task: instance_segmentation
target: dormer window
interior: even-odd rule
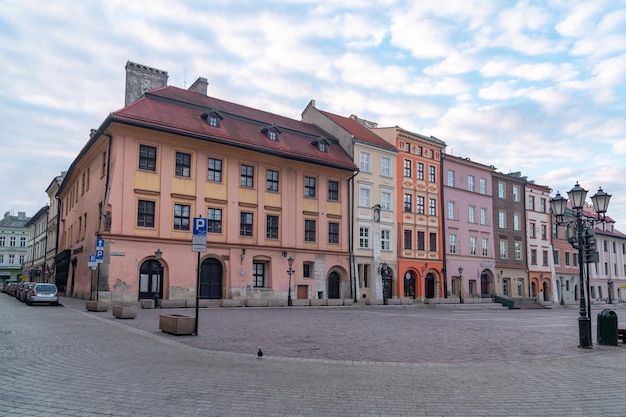
[[[311,143],[315,146],[316,146],[319,151],[324,153],[328,152],[328,148],[329,142],[325,137],[319,137],[318,139]]]
[[[268,139],[272,141],[278,141],[279,139],[279,135],[281,131],[277,126],[273,125],[272,126],[266,127],[261,130],[261,132],[265,134]]]
[[[201,117],[206,120],[207,124],[212,127],[219,128],[221,125],[221,121],[224,117],[216,110],[212,110],[202,114]]]

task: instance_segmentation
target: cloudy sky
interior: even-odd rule
[[[208,78],[209,95],[297,119],[312,98],[320,109],[346,116],[354,114],[385,126],[396,125],[421,134],[435,136],[448,144],[447,152],[493,166],[505,173],[517,171],[564,194],[578,181],[593,194],[600,186],[613,196],[609,212],[623,232],[626,228],[626,0],[445,0],[315,0],[239,1],[225,0],[151,1],[0,0],[0,210],[33,214],[48,202],[45,190],[53,178],[68,167],[87,140],[90,129],[98,127],[110,112],[124,107],[125,62],[131,61],[169,72],[169,84],[186,89],[198,76]]]

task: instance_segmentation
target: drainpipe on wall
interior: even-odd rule
[[[441,215],[442,233],[442,253],[443,269],[442,267],[443,282],[444,298],[448,298],[447,277],[447,249],[446,251],[447,243],[447,235],[445,218],[445,190],[446,188],[444,182],[444,166],[445,152],[442,151],[441,154],[440,168],[440,172],[441,192],[442,200],[440,204]]]
[[[355,190],[354,183],[354,177],[359,174],[360,171],[356,171],[348,180],[349,188],[349,194],[348,192],[349,200],[349,215],[350,219],[349,224],[349,245],[350,281],[352,285],[353,302],[358,302],[356,288],[356,283],[354,269],[354,238],[353,234],[354,226],[353,227],[354,219],[354,194]]]

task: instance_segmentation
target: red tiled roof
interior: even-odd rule
[[[352,171],[357,169],[350,157],[334,138],[315,125],[233,103],[206,96],[171,86],[167,86],[147,93],[139,100],[111,115],[112,120],[123,123],[135,124],[181,134],[203,140],[241,147],[286,158],[300,160]],[[217,110],[224,118],[218,127],[212,127],[201,116],[211,110]],[[278,127],[281,131],[278,141],[271,141],[261,130],[270,126]],[[312,143],[321,136],[326,137],[331,144],[327,148],[327,152],[322,152]]]
[[[392,150],[396,150],[396,147],[388,142],[354,119],[341,116],[329,112],[318,110],[323,114],[345,130],[349,132],[357,139],[365,142]]]

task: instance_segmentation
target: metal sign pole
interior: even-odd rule
[[[195,316],[195,328],[194,333],[197,337],[198,333],[198,324],[199,308],[200,276],[200,252],[198,252],[197,255],[197,272],[196,293]]]

